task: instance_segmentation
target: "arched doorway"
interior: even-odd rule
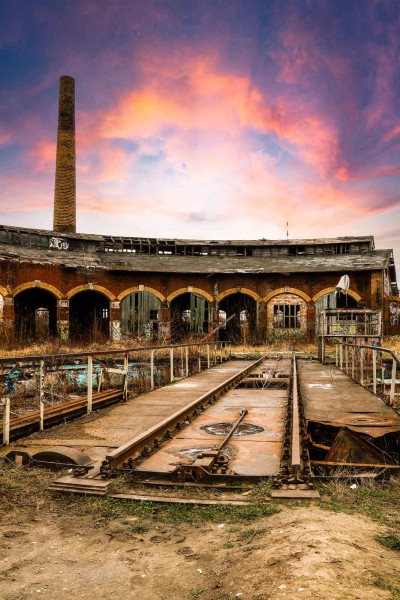
[[[210,304],[208,300],[201,295],[194,292],[187,292],[176,296],[171,302],[171,341],[179,341],[192,336],[201,336],[206,334],[209,330],[210,308]]]
[[[157,339],[162,316],[162,307],[160,299],[153,293],[145,290],[134,292],[126,296],[121,302],[121,330],[124,335],[133,335],[136,337],[144,337],[150,339]]]
[[[57,299],[53,294],[45,289],[37,288],[29,288],[18,293],[14,299],[14,304],[15,316],[14,323],[15,339],[19,341],[35,341],[44,340],[56,335],[57,331]]]
[[[88,342],[101,341],[109,338],[109,300],[103,293],[93,290],[86,290],[77,293],[70,298],[70,330],[71,340],[75,342]]]
[[[235,344],[251,344],[257,342],[258,306],[257,301],[249,295],[238,292],[227,296],[219,302],[219,338],[224,341],[229,341]]]

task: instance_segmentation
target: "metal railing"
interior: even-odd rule
[[[371,391],[376,395],[378,395],[390,405],[395,407],[395,397],[399,396],[400,384],[400,359],[396,353],[390,349],[378,346],[360,345],[344,342],[340,342],[335,345],[336,352],[335,357],[336,366],[358,383]],[[395,379],[398,373],[399,379]]]
[[[229,342],[214,341],[158,346],[148,346],[111,350],[101,350],[73,353],[0,358],[0,405],[3,409],[3,414],[0,420],[0,436],[2,430],[2,445],[10,444],[10,430],[15,426],[17,419],[25,419],[25,423],[35,421],[37,430],[44,431],[46,410],[48,414],[58,406],[57,414],[62,414],[62,408],[83,409],[88,414],[92,413],[94,401],[99,402],[102,398],[107,399],[121,397],[125,401],[129,394],[140,394],[182,379],[230,359],[231,347]],[[114,386],[116,394],[101,392],[101,388]],[[77,392],[74,399],[70,399],[71,391]]]

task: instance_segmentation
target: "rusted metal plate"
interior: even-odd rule
[[[345,428],[342,428],[337,435],[332,446],[329,451],[326,457],[327,462],[345,461],[349,463],[382,464],[389,463],[393,463],[391,457],[356,433]]]
[[[230,441],[224,451],[230,458],[228,473],[244,476],[269,476],[276,475],[279,469],[281,442],[277,441],[254,442],[247,440],[236,440]],[[173,439],[156,453],[147,459],[137,468],[138,472],[142,471],[160,474],[170,474],[181,464],[192,464],[198,455],[212,448],[213,443],[206,444],[205,440],[187,439]]]
[[[229,391],[219,402],[208,409],[156,453],[144,461],[136,470],[159,473],[171,473],[181,464],[191,465],[202,453],[210,450],[220,444],[232,425],[237,419],[242,408],[248,412],[222,453],[228,457],[228,473],[244,476],[270,476],[278,474],[284,427],[284,420],[287,397],[287,391],[279,390],[252,390],[239,388]],[[256,426],[246,429],[246,425]]]
[[[389,433],[400,431],[400,418],[395,411],[380,400],[371,392],[362,387],[334,366],[328,366],[312,361],[301,361],[299,365],[300,383],[305,412],[306,420],[336,427],[346,426],[350,429],[377,438]]]

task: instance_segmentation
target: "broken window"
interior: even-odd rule
[[[300,328],[300,304],[274,304],[274,328],[289,329]]]

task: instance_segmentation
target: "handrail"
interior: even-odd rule
[[[59,360],[67,358],[73,358],[93,356],[105,356],[135,352],[153,350],[160,350],[174,348],[180,348],[198,346],[216,345],[225,346],[230,345],[230,343],[226,341],[196,342],[181,344],[159,345],[127,348],[104,350],[95,350],[72,353],[50,354],[28,355],[0,358],[0,364],[6,364],[10,362],[23,361],[31,362],[37,360]]]
[[[77,358],[85,357],[88,361],[81,367],[87,371],[86,384],[87,413],[90,414],[93,410],[94,365],[93,357],[106,356],[122,356],[124,365],[119,369],[113,369],[123,377],[121,392],[123,400],[128,400],[129,358],[139,352],[148,354],[148,387],[153,390],[156,386],[155,379],[155,358],[158,351],[168,351],[165,356],[169,361],[169,382],[173,383],[176,379],[176,362],[179,358],[173,350],[181,350],[180,355],[182,366],[179,378],[190,376],[189,355],[194,355],[196,364],[195,371],[199,373],[202,369],[202,360],[206,362],[207,368],[230,358],[230,342],[224,341],[211,341],[209,342],[196,342],[181,344],[175,344],[106,350],[97,350],[78,353],[52,354],[35,356],[9,357],[0,359],[0,365],[12,365],[24,363],[33,363],[32,367],[25,365],[19,368],[31,368],[36,372],[39,409],[39,419],[38,424],[39,430],[43,431],[45,424],[45,376],[49,369],[58,369],[57,362],[72,362]],[[0,385],[0,391],[3,395],[0,404],[0,408],[3,407],[3,417],[0,421],[3,426],[3,446],[10,442],[10,396],[14,392],[2,390]],[[100,391],[103,369],[101,370],[98,382],[98,391]],[[140,358],[135,361],[146,362],[146,357]],[[207,353],[202,352],[201,348],[207,348]]]
[[[335,362],[337,367],[365,388],[372,388],[372,392],[376,395],[378,394],[378,386],[381,386],[381,397],[388,396],[388,404],[396,409],[395,404],[396,386],[400,385],[399,384],[395,374],[399,372],[400,362],[400,358],[395,351],[391,349],[374,345],[374,346],[341,341],[335,344],[336,348],[336,358]],[[390,381],[387,381],[384,376],[384,372],[387,366],[382,364],[382,359],[384,354],[392,358],[392,364],[390,374]],[[385,386],[390,385],[389,393]],[[378,379],[379,368],[382,373]]]
[[[400,358],[395,351],[391,350],[391,349],[379,346],[373,346],[360,344],[356,344],[348,342],[339,342],[338,345],[348,346],[351,347],[362,348],[372,350],[378,352],[384,352],[390,354],[396,361],[399,366],[400,364]]]

